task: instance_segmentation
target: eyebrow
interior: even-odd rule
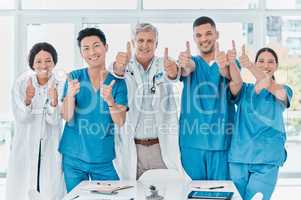
[[[94,42],[92,45],[99,44],[102,42]],[[90,45],[83,45],[80,47],[89,47]]]
[[[48,60],[52,60],[52,57],[47,57],[44,59]],[[44,58],[38,58],[35,60],[42,60]]]

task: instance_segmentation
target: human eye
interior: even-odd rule
[[[87,51],[89,50],[89,47],[82,47],[82,49],[81,47],[82,51],[86,52]]]
[[[99,48],[101,46],[100,43],[98,43],[94,44],[95,49],[96,48]]]
[[[207,36],[211,36],[212,34],[212,32],[207,32],[206,34]]]

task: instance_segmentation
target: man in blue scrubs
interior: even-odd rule
[[[226,54],[219,51],[217,42],[218,34],[214,21],[208,17],[200,17],[194,21],[193,25],[194,39],[200,52],[198,56],[191,56],[189,45],[188,43],[185,51],[180,53],[179,58],[179,65],[182,69],[181,80],[184,86],[182,94],[180,121],[180,141],[181,157],[183,166],[188,175],[194,180],[225,180],[229,179],[229,170],[227,160],[228,149],[230,144],[233,126],[234,106],[228,99],[229,68]]]
[[[121,126],[124,124],[127,107],[127,88],[124,80],[116,78],[106,70],[105,58],[108,47],[104,33],[100,30],[95,28],[87,28],[79,32],[77,39],[81,54],[88,65],[88,68],[84,68],[72,71],[69,75],[65,86],[62,110],[62,115],[66,122],[59,148],[59,150],[62,154],[63,158],[63,169],[68,193],[83,180],[119,180],[118,176],[112,162],[115,157],[114,142],[114,124]]]

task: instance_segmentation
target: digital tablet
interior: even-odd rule
[[[192,191],[188,194],[188,198],[191,199],[212,199],[227,200],[231,200],[233,195],[233,192],[222,192],[206,191]]]

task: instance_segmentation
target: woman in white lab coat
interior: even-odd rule
[[[15,119],[15,133],[13,137],[12,150],[11,149],[7,178],[6,200],[30,200],[35,199],[56,200],[61,199],[65,191],[61,166],[61,157],[58,151],[58,143],[60,138],[62,122],[59,111],[59,99],[60,89],[63,83],[56,79],[53,73],[53,69],[57,61],[57,53],[53,46],[47,43],[37,43],[32,48],[29,55],[29,60],[30,72],[25,73],[17,79],[12,90],[12,102],[13,112]]]

